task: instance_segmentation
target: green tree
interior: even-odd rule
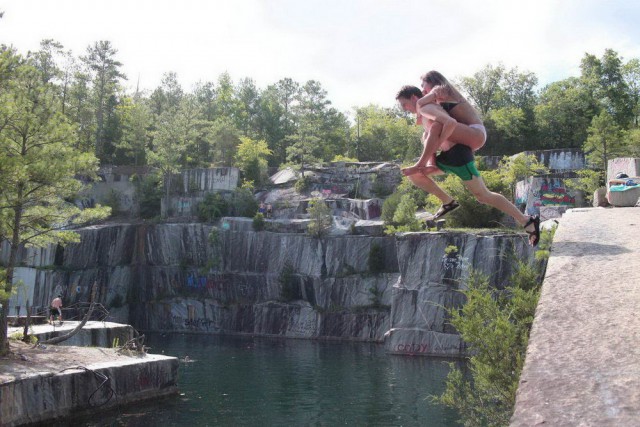
[[[240,138],[240,133],[233,123],[232,119],[225,117],[220,117],[212,124],[211,131],[212,148],[213,152],[212,159],[213,163],[222,166],[229,167],[233,165],[237,149],[241,141]]]
[[[516,68],[504,72],[503,78],[504,98],[504,103],[503,107],[513,107],[521,109],[526,113],[532,111],[537,102],[537,97],[535,88],[538,84],[538,80],[534,73],[526,72],[521,72]]]
[[[416,216],[417,206],[413,198],[410,194],[403,194],[401,197],[392,219],[391,224],[386,226],[385,233],[390,234],[398,232],[402,232],[421,231],[421,225]]]
[[[285,138],[289,145],[286,150],[288,162],[299,167],[303,178],[305,170],[305,164],[313,164],[322,160],[313,155],[321,141],[317,135],[318,133],[317,122],[310,117],[301,120],[296,133]]]
[[[97,157],[102,160],[110,160],[109,156],[113,151],[113,145],[114,141],[109,141],[106,137],[105,120],[112,114],[117,102],[113,102],[119,90],[119,83],[121,79],[126,79],[125,75],[118,70],[123,64],[115,59],[117,51],[109,41],[97,41],[94,45],[87,48],[87,55],[81,58],[91,72],[93,77],[93,85],[92,98],[95,111],[96,124],[95,135],[95,152]]]
[[[163,185],[165,189],[167,200],[170,194],[172,175],[180,171],[185,153],[189,145],[190,138],[192,131],[189,125],[189,118],[182,114],[176,114],[169,109],[161,114],[158,119],[157,128],[152,147],[147,147],[146,151],[146,155],[149,165],[157,167],[161,171]]]
[[[626,134],[625,138],[626,142],[626,151],[628,156],[638,158],[640,157],[640,129],[636,128],[629,130]]]
[[[178,81],[177,73],[173,72],[163,73],[160,85],[153,91],[148,100],[149,107],[154,116],[158,117],[167,111],[176,111],[179,107],[184,95],[184,91]]]
[[[623,65],[623,77],[627,87],[628,91],[633,120],[632,126],[637,127],[640,125],[639,121],[640,117],[640,59],[634,58]]]
[[[487,113],[485,124],[491,137],[490,143],[481,150],[484,155],[513,154],[531,147],[531,141],[530,137],[531,131],[530,127],[531,121],[522,109],[514,107],[496,108]]]
[[[68,118],[78,126],[78,138],[75,147],[84,151],[90,150],[95,152],[95,131],[96,127],[95,120],[95,116],[91,100],[91,79],[89,74],[78,67],[73,71],[74,73],[71,85],[69,89],[69,94],[68,107],[64,110]]]
[[[468,191],[461,180],[454,175],[448,174],[443,181],[438,183],[442,189],[451,195],[461,206],[454,211],[447,214],[447,226],[458,227],[485,228],[491,228],[501,226],[500,220],[504,214],[501,211],[488,205],[479,203],[475,198],[472,193]],[[509,196],[509,185],[497,171],[482,171],[481,174],[487,188],[491,191]],[[429,203],[428,210],[435,211],[441,203],[435,196],[431,195],[428,197]]]
[[[312,236],[318,238],[326,236],[331,228],[333,223],[330,209],[322,199],[314,199],[309,202],[309,205],[307,212],[311,220],[306,231]]]
[[[616,123],[613,117],[605,111],[593,118],[591,125],[588,130],[588,136],[583,147],[587,160],[597,167],[606,171],[607,169],[608,160],[619,156],[625,152],[625,147],[623,138],[624,134],[622,130]]]
[[[216,115],[215,104],[215,99],[216,93],[215,88],[215,84],[211,82],[206,82],[204,83],[197,83],[193,93],[199,105],[203,115],[204,120],[209,121],[213,121]]]
[[[501,64],[495,67],[490,64],[472,76],[461,79],[460,88],[465,91],[484,117],[491,139],[490,143],[483,150],[483,154],[511,154],[537,144],[538,133],[536,128],[534,111],[537,100],[535,89],[537,78],[533,73],[521,72],[516,68],[508,70]]]
[[[507,426],[514,407],[518,381],[524,362],[526,349],[539,295],[539,285],[538,272],[535,266],[518,261],[518,266],[512,277],[510,286],[502,292],[489,285],[488,278],[472,275],[467,284],[467,289],[462,291],[466,298],[466,302],[462,309],[450,309],[451,322],[470,349],[469,368],[472,380],[466,379],[461,370],[451,364],[451,370],[447,378],[445,392],[435,400],[458,410],[464,426]]]
[[[616,52],[611,49],[606,49],[601,59],[586,53],[581,62],[581,79],[584,85],[588,88],[600,105],[600,108],[606,110],[608,114],[612,117],[617,125],[622,128],[627,128],[633,119],[633,104],[627,84],[624,77],[623,64],[622,59]]]
[[[273,151],[275,156],[280,159],[280,163],[286,162],[289,154],[287,148],[296,141],[292,137],[296,131],[297,123],[297,116],[296,109],[299,102],[301,88],[299,83],[289,78],[285,78],[280,80],[272,86],[273,90],[272,94],[277,101],[277,106],[272,106],[273,119],[279,120],[280,125],[276,128],[281,136],[281,138],[275,141],[275,145],[269,145]]]
[[[497,66],[487,65],[481,70],[477,72],[471,77],[465,77],[461,79],[459,85],[462,90],[468,94],[469,98],[484,117],[491,109],[503,106],[504,99],[506,95],[502,83],[505,73],[504,65],[500,64]]]
[[[409,195],[412,199],[416,208],[424,208],[427,203],[427,200],[429,195],[422,190],[412,184],[406,177],[403,177],[393,194],[386,198],[383,204],[381,215],[381,219],[387,224],[393,225],[394,221],[394,216],[402,198],[405,195]]]
[[[392,159],[409,160],[419,156],[422,149],[420,136],[423,128],[415,125],[415,118],[394,110],[385,109],[372,105],[355,110],[356,123],[351,128],[351,142],[346,152],[362,161],[383,161]]]
[[[70,202],[81,189],[83,184],[74,177],[79,174],[88,175],[94,174],[97,167],[97,159],[91,154],[83,153],[73,148],[72,143],[75,139],[73,129],[61,112],[61,103],[52,84],[46,83],[38,69],[28,63],[23,63],[10,72],[0,96],[0,182],[11,181],[11,185],[5,186],[0,194],[0,238],[9,240],[10,249],[0,302],[6,308],[11,291],[18,251],[26,245],[45,246],[49,244],[75,242],[79,239],[78,234],[72,231],[73,227],[106,217],[109,209],[99,208],[81,210]],[[2,310],[0,321],[0,355],[8,352],[7,329],[7,310]],[[14,59],[4,55],[0,59],[0,70],[6,69],[4,61],[12,63]]]
[[[244,180],[240,188],[233,192],[233,202],[231,208],[231,214],[234,216],[248,217],[250,218],[254,217],[258,209],[258,203],[254,196],[254,189],[253,183]]]
[[[254,182],[256,186],[260,186],[266,179],[268,162],[267,159],[272,153],[265,140],[254,141],[246,137],[240,137],[241,142],[238,148],[236,156],[236,164],[244,173],[246,179]]]
[[[236,95],[234,84],[229,74],[225,72],[220,75],[217,82],[215,103],[217,115],[227,119],[231,121],[236,129],[238,128],[238,124],[242,122],[242,110],[243,110],[241,102]]]
[[[206,222],[211,222],[228,214],[229,210],[229,204],[220,193],[207,193],[203,200],[198,206],[198,216],[201,221]]]
[[[258,126],[260,99],[260,93],[253,80],[249,78],[245,78],[241,80],[236,89],[235,94],[238,106],[238,113],[236,119],[236,127],[245,135],[251,138],[259,138]]]
[[[279,102],[277,90],[275,85],[270,85],[266,90],[262,92],[257,120],[258,135],[267,142],[269,148],[273,154],[270,159],[269,166],[276,166],[282,163],[286,162],[286,145],[285,138],[286,134],[285,109]]]
[[[544,165],[539,162],[535,156],[531,154],[520,153],[510,157],[503,157],[500,162],[498,169],[499,174],[503,179],[504,183],[508,185],[509,187],[511,199],[513,202],[513,196],[515,195],[517,182],[532,176],[547,174],[550,171]]]
[[[147,105],[142,100],[140,96],[122,98],[121,104],[116,107],[116,114],[118,115],[121,128],[121,135],[116,146],[116,151],[115,164],[127,164],[142,165],[146,164],[145,151],[151,140],[150,135],[150,131],[152,120],[151,113]]]
[[[593,197],[597,189],[603,186],[604,180],[604,171],[598,171],[590,169],[582,169],[576,171],[577,177],[576,179],[566,180],[565,184],[568,188],[583,191],[586,200],[589,204],[593,201]]]
[[[593,117],[597,114],[598,106],[594,98],[585,85],[577,78],[570,78],[560,81],[551,83],[542,90],[539,103],[535,107],[535,121],[540,134],[541,148],[549,149],[558,148],[581,148],[587,137],[587,130]]]
[[[29,56],[32,60],[33,66],[38,69],[42,77],[43,83],[57,83],[61,78],[63,73],[58,64],[59,58],[64,55],[63,45],[51,39],[46,39],[41,41],[40,46],[40,50],[29,54]]]
[[[331,103],[327,98],[327,94],[318,81],[309,80],[301,89],[298,95],[298,103],[294,109],[296,116],[297,125],[295,133],[284,138],[288,142],[287,153],[287,160],[295,164],[300,165],[303,172],[305,163],[311,163],[331,158],[339,152],[344,152],[348,133],[348,126],[345,116],[330,107]]]

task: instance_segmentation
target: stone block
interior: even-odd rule
[[[640,158],[616,158],[608,161],[607,168],[607,182],[610,180],[615,178],[618,173],[623,173],[629,176],[629,177],[640,176]]]
[[[391,354],[404,355],[438,356],[461,357],[465,356],[465,345],[458,334],[441,333],[422,329],[412,328],[393,328],[386,334],[384,343],[386,351]]]
[[[635,206],[637,202],[640,197],[640,186],[628,188],[624,191],[608,191],[607,196],[608,202],[612,205],[618,207],[631,207]]]
[[[568,207],[566,206],[540,206],[540,217],[542,221],[546,220],[560,217],[567,211]]]
[[[593,200],[593,206],[596,207],[605,207],[609,205],[607,198],[607,189],[604,187],[602,187],[597,189],[594,193]]]

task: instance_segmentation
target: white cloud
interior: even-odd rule
[[[320,81],[335,106],[343,111],[371,103],[392,107],[395,93],[402,84],[417,83],[419,75],[430,69],[438,69],[451,78],[471,75],[486,65],[499,63],[535,73],[542,84],[579,74],[579,64],[586,51],[600,57],[605,48],[612,48],[626,59],[640,56],[638,20],[640,16],[640,4],[630,0],[611,0],[604,5],[596,0],[540,0],[533,2],[498,0],[393,0],[221,0],[217,1],[187,0],[180,1],[120,0],[97,2],[82,0],[8,0],[0,4],[6,15],[0,21],[0,41],[16,46],[21,52],[37,49],[40,39],[53,38],[77,55],[84,54],[87,46],[98,40],[110,40],[117,51],[132,88],[140,77],[141,87],[152,88],[159,84],[162,74],[174,70],[186,90],[198,81],[215,81],[222,72],[229,72],[234,81],[250,76],[261,89],[286,76],[303,83],[311,78]]]

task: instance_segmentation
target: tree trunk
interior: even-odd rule
[[[6,293],[7,297],[1,301],[2,308],[0,318],[0,356],[5,355],[9,352],[8,329],[8,321],[7,321],[9,306],[9,296],[11,292],[13,283],[14,271],[17,260],[17,256],[20,240],[19,230],[21,226],[22,212],[22,206],[19,204],[14,207],[13,228],[13,232],[10,247],[10,254],[8,264],[6,270],[6,280],[4,289]],[[22,200],[23,185],[18,183],[17,196],[17,200]]]
[[[90,318],[96,305],[95,300],[95,294],[97,290],[97,282],[94,282],[91,292],[90,299],[90,306],[88,311],[83,318],[79,325],[78,325],[71,331],[67,334],[44,341],[41,341],[40,344],[57,344],[66,340],[70,338],[79,332],[84,326]]]
[[[31,313],[30,306],[28,298],[26,302],[26,307],[27,313],[24,327],[23,332],[23,340],[24,342],[28,342],[30,321],[31,321],[31,316],[30,311]]]
[[[71,331],[67,334],[49,339],[50,340],[41,341],[40,344],[57,344],[66,340],[70,338],[79,332],[85,325],[92,314],[95,306],[95,302],[91,302],[90,307],[88,311],[80,323]]]

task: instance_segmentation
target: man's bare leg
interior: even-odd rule
[[[522,226],[529,235],[529,241],[532,246],[536,246],[539,240],[539,233],[536,228],[539,226],[539,217],[531,217],[524,214],[514,205],[510,202],[501,194],[489,191],[481,178],[473,176],[472,180],[464,181],[464,185],[469,189],[477,200],[481,203],[489,205],[501,211],[506,214],[511,216]]]
[[[436,197],[441,200],[442,204],[446,204],[451,203],[454,199],[447,193],[443,190],[429,177],[421,173],[417,173],[407,176],[407,177],[415,186],[430,194],[432,194]]]
[[[433,122],[429,126],[425,126],[425,132],[423,135],[423,150],[417,162],[413,166],[402,169],[402,173],[407,177],[416,173],[421,173],[427,175],[441,173],[441,171],[437,168],[435,158],[435,153],[443,141],[439,141],[443,126],[441,123]]]
[[[419,109],[419,114],[426,118],[435,122],[429,131],[429,135],[425,142],[426,159],[431,160],[440,146],[444,141],[449,139],[455,130],[458,122],[453,118],[440,106],[436,104],[427,104]],[[435,166],[435,162],[426,164],[429,166]]]
[[[471,180],[463,181],[464,184],[479,202],[493,207],[514,218],[520,225],[524,226],[528,222],[529,217],[523,214],[520,210],[501,194],[490,191],[486,186],[481,178],[474,176]]]

